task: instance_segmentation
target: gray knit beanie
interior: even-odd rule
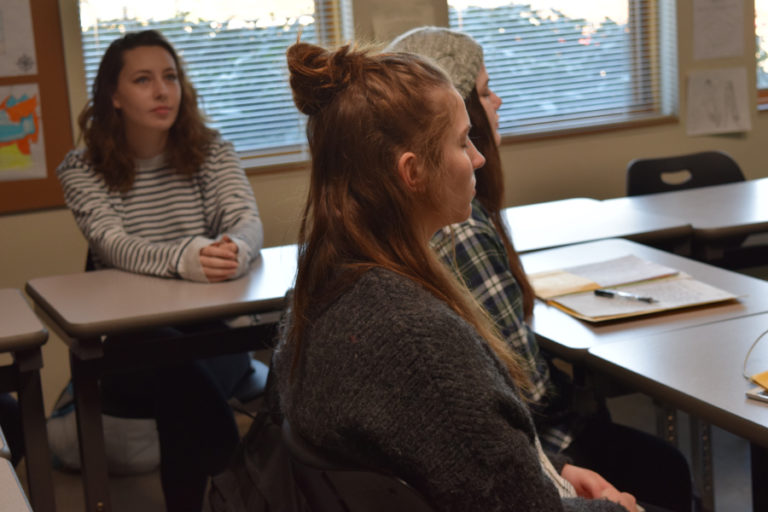
[[[447,74],[462,97],[466,99],[474,86],[478,75],[483,64],[483,51],[481,46],[469,35],[441,27],[427,26],[410,30],[394,39],[387,47],[387,51],[413,53],[429,58],[438,64]]]

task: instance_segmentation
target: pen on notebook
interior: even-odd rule
[[[627,292],[620,291],[616,290],[598,289],[594,291],[594,295],[608,298],[612,298],[619,297],[643,302],[650,303],[656,302],[656,300],[651,297],[647,296],[643,296]]]

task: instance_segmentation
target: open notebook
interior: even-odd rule
[[[734,294],[696,280],[686,274],[671,268],[644,260],[631,255],[621,257],[563,269],[532,274],[529,278],[536,294],[540,299],[545,300],[575,317],[592,322],[598,322],[627,317],[637,316],[675,309],[736,299]]]

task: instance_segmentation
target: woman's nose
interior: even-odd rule
[[[155,89],[154,87],[155,96],[159,98],[163,98],[163,97],[167,96],[168,88],[166,84],[165,84],[163,80],[158,80],[156,81],[155,82]]]
[[[471,162],[474,169],[478,169],[484,165],[486,161],[485,157],[481,154],[474,144],[470,142],[472,149]]]

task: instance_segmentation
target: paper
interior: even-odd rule
[[[735,299],[735,295],[694,279],[688,275],[666,266],[647,261],[632,255],[552,271],[533,274],[529,277],[537,297],[577,318],[591,322],[599,322],[724,301]],[[617,296],[609,297],[596,295],[594,290],[605,289],[630,293],[638,297],[651,297],[652,303],[632,298]]]
[[[608,287],[620,284],[657,278],[678,273],[675,269],[644,260],[632,255],[620,257],[565,269],[538,273],[528,276],[537,296],[543,299],[548,299],[558,296],[583,291],[590,291],[603,287]]]
[[[531,281],[537,296],[543,299],[547,299],[553,297],[564,294],[597,289],[601,285],[591,280],[563,270],[555,270],[555,271],[539,273],[535,275],[535,280],[531,275]]]
[[[3,0],[0,4],[0,76],[6,76],[33,75],[37,74],[37,65],[29,0]]]
[[[688,76],[687,134],[692,136],[724,133],[743,132],[751,130],[751,120],[748,97],[747,77],[746,68],[728,68],[690,72]]]
[[[744,53],[744,2],[740,0],[693,0],[693,48],[694,60],[736,57],[742,57]]]
[[[768,371],[765,371],[751,376],[751,380],[755,383],[759,385],[768,390]]]
[[[566,308],[576,317],[595,322],[648,314],[656,312],[729,300],[737,298],[733,294],[696,280],[684,274],[671,277],[618,287],[615,289],[643,296],[653,297],[654,303],[649,303],[620,297],[612,298],[599,297],[592,292],[586,292],[555,298],[556,305]]]
[[[36,84],[22,84],[11,86],[0,86],[0,181],[36,179],[45,178],[47,174],[43,137],[42,120],[38,88]]]

